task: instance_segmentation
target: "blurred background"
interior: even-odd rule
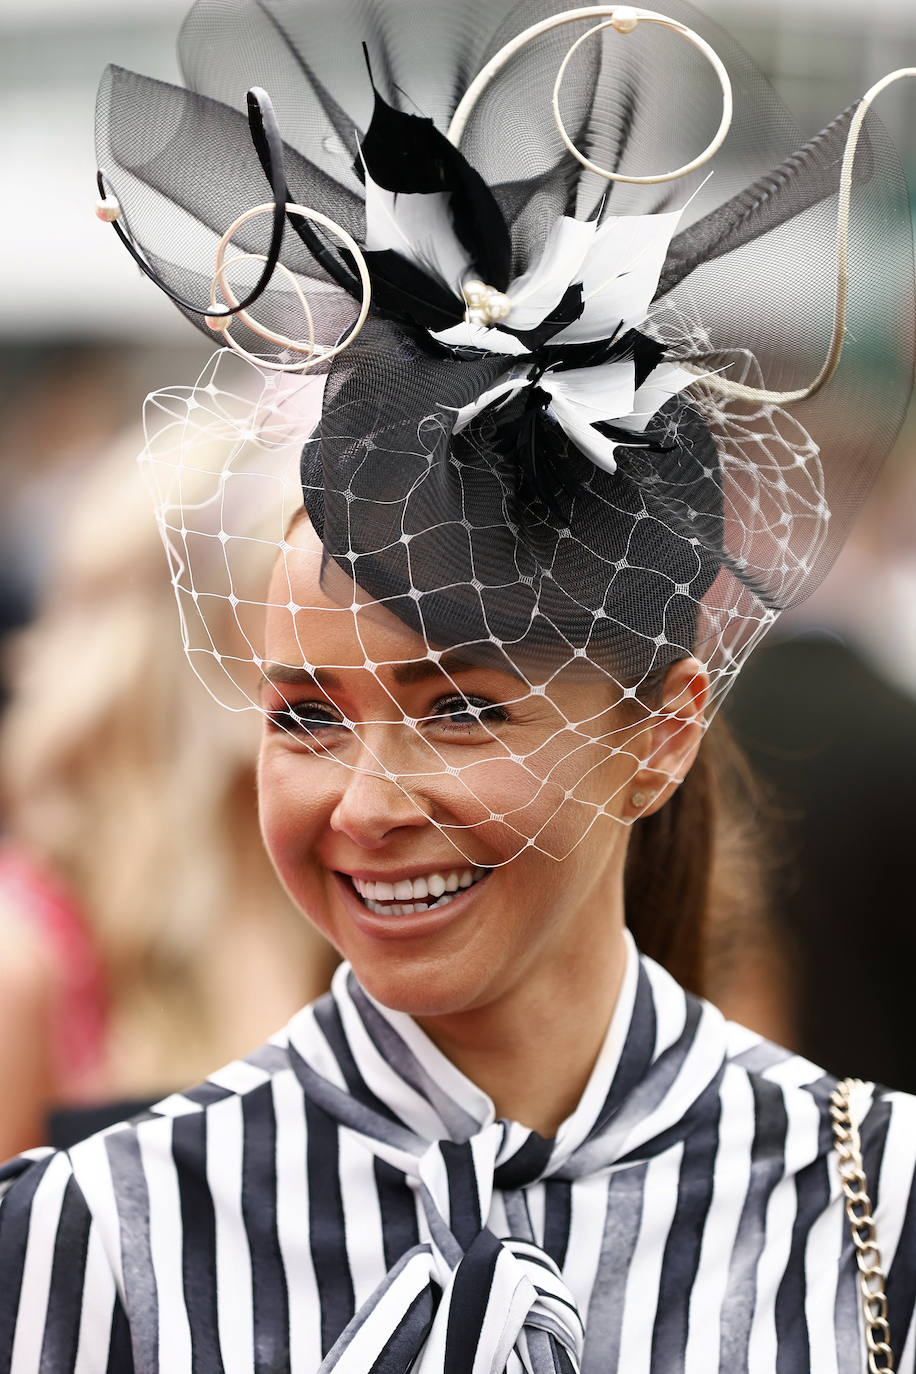
[[[288,909],[256,847],[250,733],[235,719],[231,729],[181,662],[164,561],[133,470],[141,403],[149,390],[196,378],[213,349],[138,272],[94,211],[93,105],[98,78],[107,61],[177,81],[174,40],[187,0],[5,0],[0,11],[0,176],[7,210],[0,223],[0,686],[7,709],[0,723],[0,828],[9,841],[0,852],[0,1102],[22,1101],[22,1113],[0,1122],[0,1157],[41,1137],[49,1103],[85,1112],[100,1098],[139,1102],[189,1080],[262,1039],[326,982],[332,961]],[[769,637],[729,700],[728,716],[761,777],[760,824],[773,832],[770,916],[752,943],[740,929],[719,931],[710,972],[712,995],[729,1011],[834,1069],[916,1090],[916,1058],[904,1020],[916,957],[911,834],[916,817],[916,426],[912,417],[844,555],[817,596]],[[916,9],[910,0],[706,0],[704,9],[731,30],[769,76],[808,137],[891,68],[916,61]],[[883,96],[878,112],[892,131],[916,195],[916,82]],[[125,513],[115,549],[94,517],[100,490],[115,494]],[[188,825],[195,825],[205,862],[195,879],[179,871]],[[208,774],[206,738],[219,737],[224,767]],[[156,712],[145,705],[152,675],[159,674]],[[136,720],[155,715],[139,741]],[[224,957],[203,959],[217,940]]]

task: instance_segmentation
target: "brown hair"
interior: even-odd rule
[[[625,872],[625,906],[628,924],[641,951],[661,963],[686,989],[703,996],[714,995],[727,973],[733,934],[740,928],[743,949],[765,930],[769,880],[766,851],[761,842],[769,826],[768,803],[721,715],[708,728],[691,770],[664,807],[633,825]]]

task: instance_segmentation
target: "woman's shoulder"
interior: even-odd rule
[[[301,1096],[292,1081],[286,1035],[281,1033],[248,1057],[225,1066],[194,1087],[168,1097],[129,1120],[108,1127],[62,1152],[47,1148],[28,1151],[0,1166],[0,1368],[70,1370],[78,1348],[83,1369],[132,1369],[127,1322],[136,1341],[135,1313],[155,1310],[155,1293],[141,1291],[157,1271],[157,1251],[168,1251],[174,1240],[165,1231],[181,1227],[186,1208],[211,1191],[218,1192],[219,1176],[229,1177],[237,1164],[275,1137],[277,1117],[293,1113]],[[149,1263],[137,1262],[142,1250]],[[96,1364],[89,1355],[98,1347]],[[112,1352],[121,1352],[111,1365]]]
[[[42,1148],[27,1150],[0,1166],[0,1206],[13,1188],[34,1187],[54,1159],[56,1168],[66,1167],[81,1184],[89,1187],[100,1160],[127,1154],[142,1155],[167,1126],[170,1134],[178,1121],[193,1119],[200,1121],[206,1133],[205,1119],[220,1108],[227,1119],[234,1111],[245,1115],[254,1100],[252,1110],[257,1111],[257,1099],[271,1093],[276,1079],[291,1069],[285,1032],[281,1032],[245,1058],[232,1061],[193,1086],[170,1094],[126,1119],[106,1126],[65,1150]]]
[[[841,1080],[805,1057],[769,1041],[736,1023],[726,1023],[727,1051],[723,1081],[723,1097],[743,1098],[751,1104],[758,1154],[765,1154],[768,1146],[782,1155],[788,1171],[802,1176],[807,1168],[826,1166],[832,1181],[831,1196],[840,1190],[839,1161],[835,1124]],[[877,1083],[843,1080],[849,1087],[849,1109],[859,1137],[867,1189],[875,1209],[876,1222],[883,1227],[890,1248],[895,1248],[905,1233],[915,1267],[916,1256],[916,1097]]]
[[[168,1187],[170,1178],[177,1189],[184,1177],[207,1176],[217,1155],[234,1151],[240,1160],[245,1147],[260,1139],[273,1139],[281,1123],[289,1130],[305,1117],[307,1095],[293,1065],[297,1057],[291,1046],[291,1027],[310,1024],[328,1000],[326,996],[295,1014],[292,1021],[249,1055],[226,1064],[192,1087],[171,1094],[123,1121],[109,1125],[61,1151],[43,1148],[26,1152],[0,1166],[0,1256],[4,1246],[4,1220],[47,1192],[49,1179],[62,1179],[65,1173],[103,1228],[109,1227],[111,1248],[117,1250],[119,1220],[125,1207],[137,1209],[141,1198],[148,1210],[158,1189]],[[213,1150],[214,1140],[220,1143],[220,1152]]]
[[[895,1113],[901,1118],[911,1119],[910,1114],[916,1111],[916,1096],[874,1082],[844,1079],[797,1052],[768,1039],[757,1032],[734,1021],[724,1021],[725,1061],[727,1071],[745,1076],[750,1084],[762,1089],[764,1084],[778,1089],[786,1099],[828,1101],[841,1081],[856,1082],[855,1103],[864,1118],[881,1102],[886,1108],[879,1115],[882,1121]]]

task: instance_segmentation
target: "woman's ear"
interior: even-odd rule
[[[632,780],[631,804],[640,816],[652,814],[665,804],[692,766],[705,730],[705,712],[709,701],[710,683],[708,672],[696,658],[689,657],[677,661],[669,669],[665,678],[660,701],[653,709],[653,723],[645,735],[646,749],[640,768]]]

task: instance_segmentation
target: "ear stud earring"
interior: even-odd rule
[[[630,794],[629,800],[632,807],[637,810],[642,810],[655,799],[658,793],[638,790]]]

